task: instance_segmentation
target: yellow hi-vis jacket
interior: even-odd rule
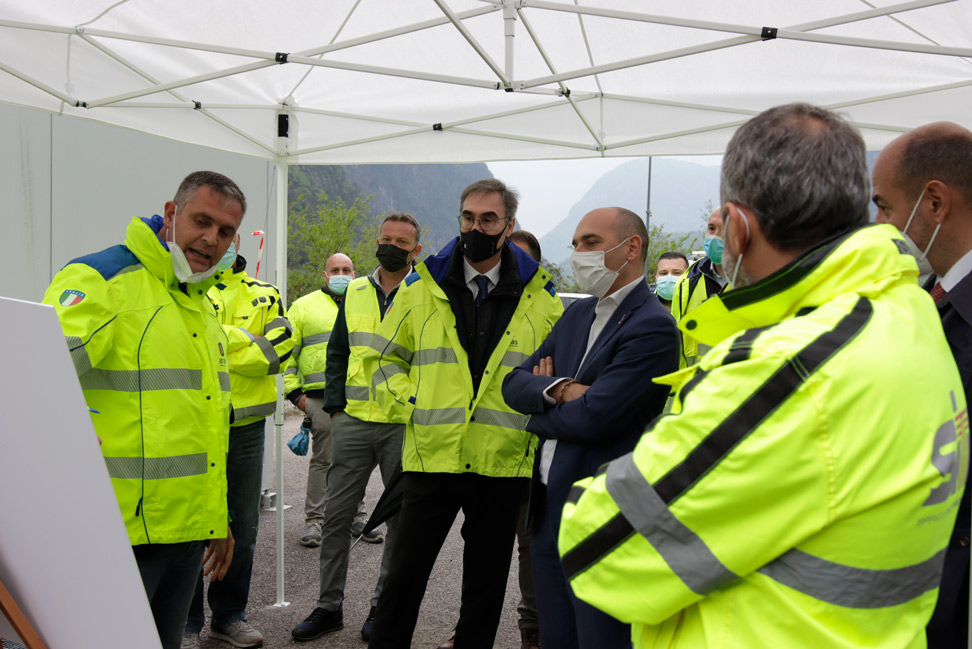
[[[776,649],[798,647],[837,649],[926,647],[925,628],[935,604],[945,551],[968,470],[969,425],[962,385],[931,298],[916,283],[917,265],[895,227],[877,224],[837,237],[812,248],[763,281],[707,300],[679,324],[713,349],[694,367],[667,377],[679,390],[674,414],[660,417],[632,452],[604,466],[597,476],[576,483],[564,509],[559,540],[563,566],[576,596],[631,625],[635,648]]]
[[[220,279],[220,273],[199,284],[180,284],[174,275],[170,253],[157,237],[163,218],[156,216],[151,219],[134,218],[127,228],[126,243],[72,261],[56,274],[43,299],[56,307],[88,406],[98,412],[91,415],[125,524],[132,544],[173,543],[226,537],[227,526],[226,455],[228,450],[230,387],[226,356],[227,338],[205,293]]]
[[[344,410],[345,414],[363,421],[387,423],[391,421],[376,401],[371,391],[372,377],[377,364],[374,358],[366,358],[372,343],[372,338],[382,319],[376,293],[377,289],[368,276],[355,279],[348,286],[345,294],[344,311],[348,334],[349,354],[345,390],[346,405]]]
[[[227,356],[231,382],[234,419],[232,427],[238,427],[261,420],[275,412],[277,393],[275,375],[281,372],[281,364],[289,359],[294,343],[278,289],[273,285],[251,279],[242,268],[237,271],[227,271],[222,274],[222,280],[210,289],[208,295],[216,310],[217,316],[228,338]]]
[[[671,313],[677,322],[701,304],[710,297],[709,281],[715,283],[714,272],[711,261],[706,257],[702,257],[691,264],[679,279],[674,289],[671,309]],[[697,363],[701,357],[708,351],[709,347],[704,344],[700,346],[698,340],[689,332],[683,332],[679,360],[679,368],[683,369]]]
[[[455,473],[469,472],[492,477],[530,477],[537,438],[525,430],[528,417],[509,408],[501,395],[503,379],[513,369],[529,357],[549,333],[564,309],[553,288],[550,275],[513,245],[523,290],[504,336],[490,354],[478,392],[474,393],[467,353],[458,338],[454,314],[441,285],[458,238],[436,255],[417,265],[416,271],[406,278],[378,328],[368,355],[379,363],[372,378],[378,401],[392,422],[406,422],[402,461],[404,471]]]
[[[293,328],[292,335],[294,345],[291,356],[284,365],[285,395],[299,389],[304,392],[325,388],[326,349],[338,311],[338,306],[332,297],[322,289],[303,296],[292,303],[288,313],[288,318]]]

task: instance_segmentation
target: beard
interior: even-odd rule
[[[729,281],[728,289],[735,289],[750,285],[754,282],[741,266],[742,254],[738,259],[734,258],[728,246],[725,246],[723,254],[723,260],[722,264],[725,276]]]

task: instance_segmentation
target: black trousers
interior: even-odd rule
[[[427,474],[408,472],[404,474],[405,493],[399,518],[397,537],[386,582],[378,603],[369,649],[408,649],[431,571],[443,543],[460,508],[465,516],[461,531],[464,542],[461,605],[455,640],[457,649],[492,649],[503,605],[510,566],[519,507],[527,496],[528,479],[487,477],[476,474]]]

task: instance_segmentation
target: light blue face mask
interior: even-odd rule
[[[705,235],[703,247],[705,254],[714,264],[722,264],[724,244],[722,237],[712,235]]]
[[[655,290],[657,295],[661,298],[671,301],[673,298],[675,287],[678,281],[679,277],[675,275],[663,275],[656,277],[656,286]]]
[[[328,278],[328,288],[334,293],[338,295],[344,295],[350,282],[354,279],[348,275],[338,275],[336,276],[332,276]]]
[[[225,271],[230,269],[234,266],[237,257],[236,244],[232,242],[216,266],[219,271]]]

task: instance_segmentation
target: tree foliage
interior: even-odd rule
[[[661,255],[670,251],[682,252],[688,256],[697,240],[697,235],[693,233],[686,233],[678,235],[666,233],[662,225],[650,225],[648,251],[646,266],[646,275],[650,283],[653,283],[658,260]]]
[[[352,258],[357,276],[370,273],[376,263],[374,256],[381,216],[371,216],[369,205],[372,196],[356,199],[349,207],[342,198],[330,198],[321,190],[312,200],[305,200],[303,193],[292,203],[288,219],[288,298],[290,302],[320,287],[322,283],[322,273],[326,259],[336,252],[341,252]]]

